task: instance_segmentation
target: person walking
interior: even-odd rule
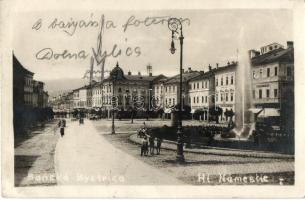
[[[141,156],[147,156],[148,150],[148,143],[147,136],[144,136],[143,141],[142,139],[141,152]]]
[[[160,155],[160,151],[162,142],[162,140],[159,136],[157,139],[157,143],[156,150],[157,155]]]
[[[152,135],[150,135],[149,140],[149,150],[151,155],[154,155],[155,139],[156,138]]]
[[[63,120],[61,120],[60,123],[60,132],[62,138],[64,136],[64,132],[65,124]]]

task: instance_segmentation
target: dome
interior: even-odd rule
[[[110,72],[110,76],[113,80],[114,79],[118,80],[125,79],[124,74],[124,70],[123,72],[122,68],[120,68],[118,63],[117,61],[116,67]]]

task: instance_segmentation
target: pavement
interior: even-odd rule
[[[204,154],[214,155],[231,156],[249,157],[258,158],[263,158],[282,159],[294,159],[294,156],[292,155],[283,154],[270,152],[257,151],[247,150],[234,149],[206,146],[201,145],[201,148],[184,148],[185,153],[186,152]],[[165,140],[163,140],[162,145],[162,149],[175,150],[176,152],[177,147],[176,142]],[[137,137],[137,134],[132,134],[129,139],[133,142],[137,144],[141,144],[141,142],[142,138]]]
[[[100,134],[94,127],[91,121],[85,120],[84,125],[79,125],[78,122],[68,122],[65,131],[64,137],[60,138],[56,147],[55,154],[55,168],[57,183],[59,185],[97,185],[95,184],[104,185],[172,185],[183,184],[183,182],[151,166],[115,147],[104,138]],[[110,134],[105,132],[102,134]]]
[[[24,186],[47,185],[52,185],[56,184],[56,181],[54,165],[54,152],[57,141],[59,136],[56,122],[54,119],[53,121],[46,123],[43,128],[37,128],[31,132],[31,137],[21,141],[15,147],[14,153],[15,155],[15,186]]]

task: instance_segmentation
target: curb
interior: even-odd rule
[[[206,146],[203,146],[203,149],[184,149],[184,152],[201,154],[206,155],[230,156],[248,157],[255,158],[260,158],[279,159],[294,159],[294,155],[290,155],[275,153],[263,152],[247,150],[241,150],[226,148],[222,148]],[[172,141],[164,140],[163,141],[162,146],[161,148],[163,149],[176,151],[176,147],[172,145],[176,145],[176,143]],[[137,138],[137,134],[134,134],[129,137],[129,140],[135,143],[140,145],[141,143],[141,139]]]

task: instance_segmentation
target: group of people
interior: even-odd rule
[[[156,148],[156,154],[158,155],[160,154],[162,139],[159,137],[154,137],[153,134],[149,135],[150,134],[145,134],[142,140],[141,151],[141,156],[147,156],[149,152],[151,154],[149,155],[154,155]]]

